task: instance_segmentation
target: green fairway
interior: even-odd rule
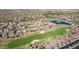
[[[28,37],[20,38],[17,39],[13,41],[8,44],[8,48],[15,48],[19,46],[24,45],[31,42],[36,39],[40,40],[50,37],[52,37],[65,34],[66,32],[65,28],[61,29],[58,29],[54,31],[51,31],[47,33],[43,34],[36,34]]]

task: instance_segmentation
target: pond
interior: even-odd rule
[[[72,25],[70,23],[63,20],[50,20],[50,22],[57,24],[69,25]]]

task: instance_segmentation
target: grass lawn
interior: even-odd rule
[[[50,37],[52,37],[65,34],[66,32],[65,28],[61,29],[58,29],[54,31],[51,31],[47,33],[43,34],[37,34],[27,37],[21,38],[17,38],[19,39],[14,40],[7,45],[9,49],[10,48],[15,48],[19,46],[24,45],[31,42],[36,39],[40,40]]]

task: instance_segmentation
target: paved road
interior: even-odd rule
[[[70,43],[65,45],[65,46],[59,48],[62,49],[75,49],[79,48],[79,39],[76,39],[70,42]]]

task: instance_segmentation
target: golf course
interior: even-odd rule
[[[10,48],[15,48],[20,46],[23,45],[31,43],[32,41],[36,39],[39,40],[45,39],[45,38],[54,37],[65,34],[66,32],[66,28],[61,28],[63,29],[59,29],[52,31],[42,34],[40,33],[41,34],[36,34],[26,37],[22,37],[12,41],[9,43],[8,43],[7,47]],[[46,39],[46,40],[47,40],[48,39]]]

